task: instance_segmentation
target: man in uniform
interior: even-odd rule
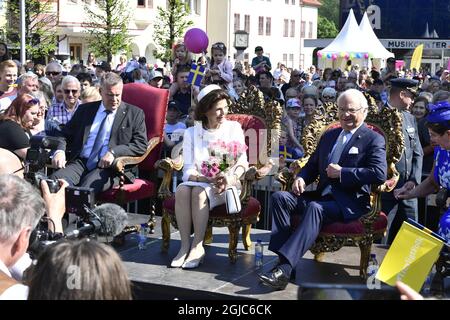
[[[413,103],[418,85],[418,81],[416,80],[401,78],[391,79],[391,86],[389,99],[385,106],[388,108],[396,108],[402,115],[402,130],[404,138],[405,147],[402,155],[400,161],[396,164],[396,168],[400,175],[396,188],[400,188],[404,186],[409,189],[415,188],[421,181],[423,155],[423,151],[419,140],[416,120],[412,113],[408,112]],[[416,222],[418,218],[418,206],[417,199],[400,200],[395,198],[392,192],[382,194],[382,211],[388,215],[388,234],[387,243],[391,244],[403,222],[408,218],[414,219]]]

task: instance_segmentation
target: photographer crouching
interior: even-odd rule
[[[19,300],[26,299],[28,294],[28,287],[20,283],[23,273],[31,264],[31,260],[26,252],[28,248],[31,233],[36,227],[43,216],[47,213],[49,231],[62,234],[63,230],[61,221],[65,211],[65,190],[67,183],[59,179],[60,187],[58,193],[51,193],[45,180],[41,181],[42,198],[38,190],[26,181],[16,176],[10,175],[0,175],[0,300],[4,300],[8,299]]]

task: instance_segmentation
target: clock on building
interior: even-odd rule
[[[249,38],[249,34],[245,31],[236,31],[235,34],[235,48],[238,49],[245,50],[248,46]]]

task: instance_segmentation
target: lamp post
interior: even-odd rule
[[[20,58],[22,65],[24,65],[26,60],[26,53],[25,24],[25,0],[20,0],[20,11],[21,29],[20,33],[21,35],[21,39],[20,41],[21,45]]]

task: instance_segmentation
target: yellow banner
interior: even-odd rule
[[[435,237],[424,231],[404,221],[401,227],[386,255],[377,273],[376,278],[392,286],[394,286],[397,281],[401,281],[405,283],[415,290],[419,292],[423,284],[433,265],[437,260],[444,243]]]
[[[412,70],[414,68],[418,71],[419,71],[421,64],[422,56],[423,52],[424,44],[419,44],[415,49],[412,56],[411,61],[410,69]]]

